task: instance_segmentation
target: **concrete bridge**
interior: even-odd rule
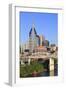
[[[51,71],[54,71],[54,62],[57,58],[57,52],[52,53],[52,54],[48,52],[39,52],[37,53],[32,53],[31,55],[25,56],[26,55],[22,56],[21,57],[21,61],[24,62],[22,61],[27,61],[29,66],[30,64],[30,63],[33,59],[33,61],[36,60],[40,59],[45,60],[43,61],[49,60],[49,65],[50,77],[52,75]]]

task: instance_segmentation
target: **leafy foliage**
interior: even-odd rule
[[[32,61],[30,65],[27,64],[24,66],[20,64],[20,77],[26,77],[31,74],[35,71],[38,73],[43,71],[44,69],[43,65],[39,63],[36,61]]]

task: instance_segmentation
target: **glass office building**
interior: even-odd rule
[[[34,52],[33,51],[37,46],[39,46],[40,43],[39,36],[38,36],[35,28],[34,25],[33,25],[29,33],[29,46],[30,52]]]

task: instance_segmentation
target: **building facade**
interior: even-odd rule
[[[30,52],[34,52],[33,51],[37,46],[39,46],[40,43],[39,36],[38,36],[35,28],[34,25],[33,25],[29,33],[29,46]]]
[[[49,41],[47,40],[44,41],[44,46],[48,47],[49,45]]]
[[[43,35],[40,35],[40,46],[44,46],[44,43],[45,39]]]

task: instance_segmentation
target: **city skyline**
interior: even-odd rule
[[[20,38],[20,44],[23,43],[27,43],[25,42],[29,39],[29,35],[30,29],[31,29],[33,24],[34,24],[34,26],[38,35],[43,35],[47,41],[48,39],[51,44],[56,44],[57,46],[58,42],[57,38],[58,40],[58,34],[57,36],[58,32],[57,34],[58,30],[58,24],[57,26],[58,22],[58,18],[57,14],[49,13],[43,13],[29,12],[20,12],[20,36],[19,34]]]

